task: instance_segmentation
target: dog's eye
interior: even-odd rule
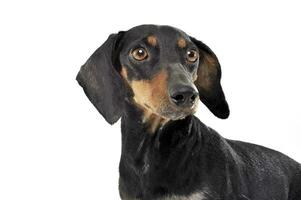
[[[131,53],[134,59],[140,61],[144,60],[148,57],[148,53],[147,52],[144,48],[140,47],[137,48],[133,50],[132,51]]]
[[[197,51],[193,50],[188,50],[187,53],[186,52],[188,62],[192,63],[196,62],[199,56]]]

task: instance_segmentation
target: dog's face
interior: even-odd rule
[[[133,100],[142,107],[150,113],[153,113],[166,119],[177,120],[195,112],[197,107],[198,99],[197,87],[193,84],[197,77],[197,72],[199,61],[199,53],[197,47],[186,34],[174,28],[166,26],[161,27],[153,26],[141,26],[132,29],[124,34],[122,44],[119,55],[119,60],[121,67],[121,74],[130,87],[133,93]]]
[[[84,89],[90,100],[109,123],[113,123],[119,119],[123,112],[123,103],[128,93],[126,90],[130,90],[130,98],[136,105],[149,113],[154,114],[168,120],[175,120],[180,119],[195,112],[199,99],[218,117],[223,118],[227,118],[229,114],[229,110],[220,83],[221,73],[219,63],[214,53],[203,43],[189,36],[182,31],[172,27],[166,26],[142,25],[131,29],[127,31],[112,35],[108,39],[90,58],[82,68],[78,75],[77,79]]]

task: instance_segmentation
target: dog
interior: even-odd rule
[[[120,175],[119,182],[119,191],[121,199],[126,200],[301,200],[301,165],[292,159],[281,153],[258,145],[226,139],[221,136],[214,130],[204,124],[194,116],[199,100],[218,118],[224,119],[229,116],[229,107],[220,83],[221,75],[221,70],[219,62],[213,51],[202,42],[171,26],[141,25],[125,31],[110,35],[103,45],[97,49],[81,68],[77,76],[77,80],[92,103],[108,123],[113,124],[121,118],[122,142],[122,150],[119,168]]]

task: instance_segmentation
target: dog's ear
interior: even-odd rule
[[[199,51],[200,57],[197,75],[198,75],[195,84],[199,92],[200,99],[207,107],[213,114],[219,118],[224,119],[228,118],[230,112],[227,101],[226,101],[224,93],[220,83],[221,75],[221,70],[219,62],[216,56],[210,48],[206,45],[200,41],[199,41],[194,38],[190,37],[191,41],[198,47]]]
[[[115,64],[115,59],[119,59],[117,50],[119,42],[122,38],[123,32],[119,32],[118,34],[111,34],[104,44],[95,51],[87,61],[81,68],[76,78],[78,82],[83,88],[85,93],[89,99],[92,103],[106,120],[108,123],[113,124],[121,117],[123,111],[124,93],[125,89],[120,75],[117,71]]]

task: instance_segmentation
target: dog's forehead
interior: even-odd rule
[[[154,36],[160,43],[160,41],[171,42],[175,42],[179,40],[179,39],[183,39],[189,41],[191,41],[189,37],[186,33],[181,30],[174,27],[168,26],[148,25],[143,25],[132,28],[125,33],[125,37],[126,41],[130,43],[131,42],[138,41],[146,38],[149,36]]]

